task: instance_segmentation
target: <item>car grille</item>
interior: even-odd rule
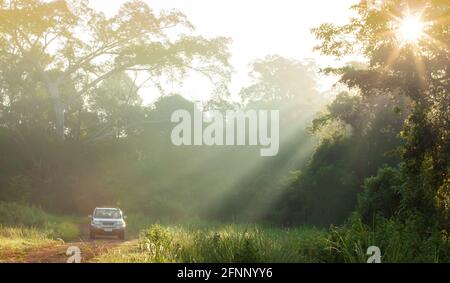
[[[105,221],[101,223],[103,224],[101,225],[108,226],[114,226],[115,222],[113,221]]]

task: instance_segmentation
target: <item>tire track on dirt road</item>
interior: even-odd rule
[[[82,237],[79,241],[71,242],[61,242],[50,246],[33,249],[27,252],[23,258],[23,262],[28,263],[66,263],[70,255],[66,254],[69,247],[78,247],[80,251],[81,261],[83,263],[90,262],[92,259],[109,251],[115,247],[131,241],[128,239],[123,241],[116,238],[106,237],[93,240],[89,239],[89,232],[88,225],[80,225],[80,229]]]

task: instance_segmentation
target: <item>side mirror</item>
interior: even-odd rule
[[[92,215],[88,215],[88,218],[91,219],[92,219]]]
[[[123,219],[127,219],[127,215],[125,215],[124,214]]]

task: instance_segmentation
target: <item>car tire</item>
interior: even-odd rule
[[[120,240],[124,240],[125,238],[125,232],[123,231],[119,233],[118,237]]]
[[[94,240],[96,237],[95,236],[95,232],[94,234],[91,230],[90,235],[90,239]]]

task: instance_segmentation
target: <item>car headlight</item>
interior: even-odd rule
[[[93,222],[92,220],[92,224],[98,226],[96,225],[101,225],[101,222],[99,221],[94,220]]]
[[[119,221],[114,224],[119,227],[124,227],[125,225],[126,224],[122,221]]]

